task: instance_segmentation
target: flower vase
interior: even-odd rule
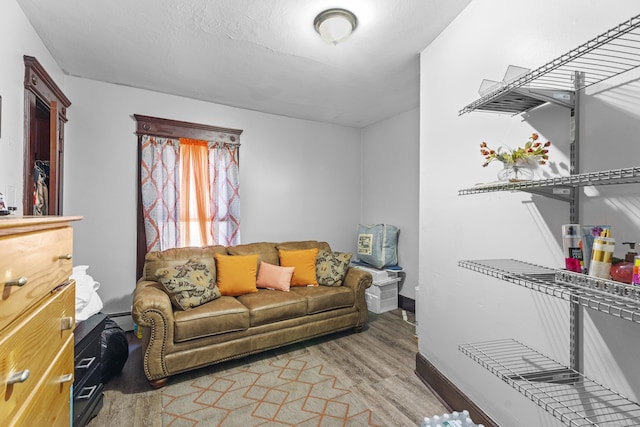
[[[530,166],[524,164],[504,162],[503,165],[503,169],[498,172],[498,179],[501,181],[515,182],[520,181],[527,181],[533,179],[533,171]]]

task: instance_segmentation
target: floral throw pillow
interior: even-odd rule
[[[196,259],[191,259],[184,264],[171,267],[158,268],[155,273],[156,277],[165,289],[175,307],[182,310],[188,310],[220,297],[221,295],[210,271],[205,264]]]
[[[316,273],[319,285],[328,286],[341,286],[344,278],[348,269],[352,254],[350,253],[333,252],[324,250],[320,250],[318,253],[316,267]]]

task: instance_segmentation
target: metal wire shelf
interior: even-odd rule
[[[589,172],[540,180],[509,182],[502,182],[487,184],[481,184],[471,188],[459,190],[457,195],[465,195],[501,191],[513,191],[517,190],[535,193],[546,190],[545,196],[552,197],[561,198],[569,200],[572,188],[594,185],[612,185],[621,184],[640,183],[640,167],[625,168],[603,171]]]
[[[620,318],[636,323],[640,323],[640,290],[635,287],[608,280],[593,278],[585,275],[552,269],[521,261],[510,259],[495,259],[493,260],[465,260],[457,262],[459,266],[527,288],[542,293]]]
[[[461,109],[459,115],[474,111],[484,111],[516,114],[527,111],[547,102],[556,102],[569,107],[573,101],[571,93],[626,72],[640,66],[640,14],[626,21],[538,68],[514,80],[501,86]],[[575,73],[581,73],[582,77],[576,85]]]
[[[640,426],[640,405],[604,386],[515,340],[501,340],[459,345],[459,350],[568,426],[575,427],[589,426],[610,427],[621,427]]]

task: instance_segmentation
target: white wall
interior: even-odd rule
[[[355,251],[355,225],[359,219],[359,130],[351,128],[293,119],[67,76],[67,95],[74,104],[69,110],[65,155],[64,198],[64,215],[83,215],[85,219],[75,226],[75,264],[90,265],[89,273],[102,284],[99,293],[104,301],[107,313],[130,311],[131,294],[135,285],[136,235],[136,189],[137,141],[133,113],[231,128],[242,129],[240,160],[241,224],[242,242],[299,240],[312,239],[328,241],[334,250]]]
[[[68,111],[69,121],[65,128],[64,215],[83,215],[83,221],[75,223],[74,265],[90,265],[89,273],[101,284],[100,292],[107,314],[130,311],[130,296],[135,284],[136,204],[136,175],[137,153],[134,113],[233,128],[243,129],[241,154],[242,242],[312,239],[326,240],[337,250],[355,252],[355,233],[358,222],[379,221],[395,223],[403,229],[400,256],[412,281],[407,296],[411,297],[417,274],[417,238],[411,227],[415,230],[417,221],[417,184],[418,110],[370,126],[363,130],[277,116],[73,77],[64,75],[46,49],[17,4],[10,1],[3,3],[0,20],[0,61],[3,65],[0,76],[0,94],[3,98],[0,147],[0,189],[11,204],[16,204],[22,215],[23,123],[23,55],[28,54],[37,58],[73,103]],[[408,161],[393,164],[388,171],[390,178],[385,184],[404,181],[402,197],[405,208],[401,214],[369,197],[361,203],[360,194],[372,187],[361,183],[381,179],[381,172],[361,174],[361,145],[363,141],[371,142],[373,149],[367,150],[366,157],[376,164],[387,155],[381,140],[388,135],[402,138],[393,150]]]
[[[398,263],[405,269],[404,278],[399,289],[399,294],[415,300],[415,289],[418,277],[418,249],[419,163],[419,109],[412,110],[376,123],[362,129],[361,162],[362,189],[361,194],[361,223],[368,224],[387,223],[399,227],[400,231],[398,245]]]
[[[420,352],[501,425],[527,427],[563,425],[460,352],[457,345],[513,337],[563,363],[569,364],[568,303],[458,267],[458,259],[512,258],[550,267],[563,267],[559,225],[569,222],[568,204],[524,193],[494,193],[458,196],[458,191],[480,182],[495,181],[500,164],[492,164],[483,169],[479,143],[522,145],[533,131],[552,141],[551,164],[537,170],[538,177],[567,174],[569,138],[569,112],[560,107],[546,106],[517,117],[475,112],[458,117],[458,110],[479,97],[477,91],[483,79],[501,80],[508,65],[537,67],[640,12],[640,5],[632,0],[582,0],[523,2],[508,0],[476,0],[421,54],[419,290],[416,303]],[[623,78],[592,89],[584,99],[581,148],[582,171],[639,165],[640,149],[638,142],[638,73],[630,73]],[[588,311],[585,323],[585,373],[632,398],[640,396],[640,375],[636,362],[640,332],[638,325]],[[637,185],[598,188],[599,194],[584,201],[582,223],[612,223],[616,239],[640,241],[639,199]],[[622,256],[626,250],[620,248],[615,255]]]
[[[6,202],[19,208],[17,214],[22,214],[23,175],[24,161],[23,153],[24,79],[24,66],[23,55],[35,56],[60,88],[65,91],[63,74],[43,44],[20,8],[14,0],[3,1],[0,7],[0,96],[2,100],[0,122],[0,193],[4,193]]]

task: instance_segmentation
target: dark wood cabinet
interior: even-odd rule
[[[74,334],[75,343],[74,350],[74,368],[73,405],[73,427],[83,427],[99,412],[103,403],[103,390],[104,386],[101,382],[101,369],[102,365],[101,354],[101,341],[102,333],[105,327],[106,315],[98,313],[77,324]]]

